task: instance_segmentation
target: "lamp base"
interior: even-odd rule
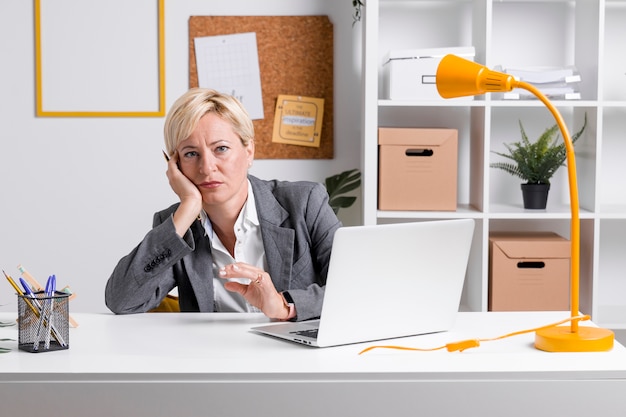
[[[614,339],[614,333],[610,330],[601,328],[582,326],[578,326],[578,332],[572,332],[570,326],[555,326],[536,331],[535,340],[535,346],[537,349],[549,352],[594,352],[607,351],[613,349]]]

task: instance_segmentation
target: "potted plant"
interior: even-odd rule
[[[521,121],[519,121],[522,139],[523,140],[505,145],[507,153],[492,151],[492,152],[513,162],[492,162],[489,167],[501,169],[510,174],[520,178],[526,182],[521,185],[524,205],[528,209],[545,209],[550,185],[550,179],[560,167],[565,165],[566,157],[566,147],[560,135],[560,131],[557,124],[547,129],[543,133],[535,142],[531,142],[528,138]],[[587,123],[587,115],[585,114],[584,123],[580,130],[571,137],[573,144],[577,141],[585,130]]]
[[[336,215],[340,208],[349,208],[355,201],[357,197],[351,196],[342,195],[356,189],[361,185],[361,172],[357,169],[351,169],[326,178],[325,181],[325,186],[329,195],[329,203]]]

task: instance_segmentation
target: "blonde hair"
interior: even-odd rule
[[[233,130],[239,137],[243,145],[247,146],[254,138],[254,129],[252,121],[244,107],[235,97],[205,88],[192,88],[176,100],[172,106],[165,120],[164,129],[165,146],[168,154],[173,155],[180,142],[188,138],[196,128],[200,120],[205,114],[212,112],[232,124]]]

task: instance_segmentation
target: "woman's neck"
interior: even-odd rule
[[[205,210],[206,213],[211,223],[213,230],[229,253],[234,257],[234,250],[236,241],[236,237],[234,229],[236,221],[245,205],[245,199],[244,203],[237,208],[216,207],[212,207],[209,211]]]

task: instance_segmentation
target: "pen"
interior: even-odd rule
[[[162,150],[164,157],[166,161],[169,161],[170,159],[166,152],[163,150]]]
[[[29,285],[25,280],[24,278],[20,277],[19,280],[22,286],[24,294],[26,294],[30,296],[32,296],[32,291]]]
[[[46,296],[52,296],[56,290],[56,276],[54,275],[50,275],[47,281],[45,290]]]
[[[42,308],[39,302],[34,295],[30,287],[26,281],[21,277],[20,276],[19,280],[21,284],[24,289],[24,295],[25,295],[31,298],[33,303],[41,313]]]
[[[35,334],[35,338],[33,342],[33,350],[37,351],[39,348],[39,344],[42,338],[42,331],[44,328],[47,329],[50,322],[51,311],[46,307],[49,305],[48,300],[44,299],[40,307],[40,311],[39,320],[37,326],[37,330]],[[48,281],[44,295],[48,297],[48,292],[49,280]],[[49,340],[48,343],[48,347],[45,349],[49,349]]]
[[[33,344],[33,350],[38,350],[42,335],[41,332],[45,326],[44,341],[44,349],[48,350],[50,347],[50,340],[51,334],[54,334],[55,338],[61,346],[65,347],[66,345],[64,340],[56,329],[52,322],[52,319],[54,307],[54,297],[56,289],[56,275],[51,275],[47,281],[45,291],[45,296],[48,297],[44,302],[42,307],[42,311],[35,340]]]
[[[54,309],[54,296],[56,289],[56,275],[51,275],[48,279],[46,286],[45,293],[48,298],[47,302],[49,307],[48,312],[47,323],[44,344],[44,348],[47,350],[50,346],[50,342],[52,321]]]
[[[21,284],[24,289],[24,295],[31,298],[33,303],[39,312],[38,319],[39,317],[38,328],[36,334],[36,340],[33,341],[33,349],[37,351],[38,347],[42,322],[44,318],[44,308],[39,302],[39,301],[33,293],[30,287],[26,281],[20,276],[19,280]]]

